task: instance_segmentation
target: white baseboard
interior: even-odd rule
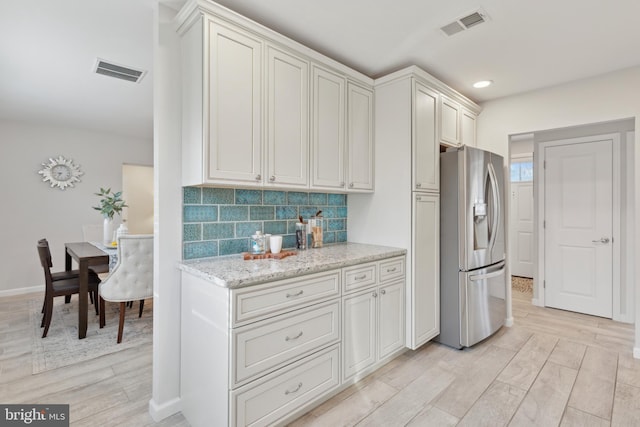
[[[636,359],[640,359],[640,347],[634,347],[633,352],[633,357]]]
[[[512,317],[510,317],[505,319],[505,326],[508,327],[512,327],[514,324],[514,318]]]
[[[159,406],[152,398],[149,402],[149,413],[154,421],[158,422],[168,417],[181,411],[181,402],[180,398],[175,398]]]
[[[22,288],[18,288],[0,291],[0,297],[5,297],[25,294],[39,292],[45,292],[45,285],[40,285],[38,286],[28,287]]]
[[[543,303],[542,305],[538,298],[533,298],[531,302],[532,302],[532,305],[542,307],[544,307]]]

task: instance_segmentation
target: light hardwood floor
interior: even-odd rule
[[[640,426],[640,361],[632,358],[633,326],[589,316],[531,306],[529,294],[514,292],[515,326],[502,329],[494,336],[470,349],[459,351],[434,343],[404,354],[373,374],[337,395],[294,422],[290,426],[474,426],[527,425],[550,426]],[[69,403],[72,426],[189,426],[180,413],[155,424],[149,415],[147,407],[151,394],[151,345],[146,345],[105,356],[78,365],[32,375],[28,304],[32,295],[0,298],[0,403]]]
[[[70,426],[98,426],[102,427],[117,426],[189,426],[181,414],[175,415],[158,423],[154,423],[148,412],[148,403],[151,397],[152,344],[143,345],[74,365],[32,375],[31,330],[29,323],[29,302],[36,294],[0,298],[0,402],[6,404],[14,403],[27,404],[70,404]]]
[[[640,426],[640,361],[632,358],[634,327],[629,325],[587,315],[531,306],[531,295],[514,290],[513,303],[515,326],[503,328],[493,336],[472,348],[459,351],[432,342],[415,351],[405,353],[363,380],[347,389],[292,423],[289,427],[312,426],[506,426]]]

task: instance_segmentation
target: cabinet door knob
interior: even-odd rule
[[[268,179],[272,182],[276,180],[275,176],[272,176]]]
[[[387,294],[386,293],[386,289],[385,291],[384,289],[379,292],[383,295]]]
[[[260,181],[262,178],[260,174],[259,174],[257,175],[256,175],[255,179],[256,181]]]
[[[378,296],[376,292],[373,292],[372,296],[375,298]]]
[[[353,188],[354,187],[354,183],[350,183],[349,186],[349,188]]]
[[[345,187],[346,183],[345,185],[345,182],[341,182],[340,185],[341,187]]]
[[[421,188],[421,183],[417,183],[416,186],[416,188]]]

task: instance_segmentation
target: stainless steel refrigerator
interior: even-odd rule
[[[440,265],[441,331],[438,341],[454,348],[470,347],[496,332],[504,323],[506,313],[505,238],[504,187],[503,157],[493,153],[470,147],[463,147],[441,153],[440,164],[441,229],[440,240]]]

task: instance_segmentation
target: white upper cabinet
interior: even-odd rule
[[[475,147],[476,145],[476,123],[477,115],[466,108],[462,108],[461,115],[461,141],[463,145]]]
[[[185,154],[183,161],[183,185],[213,184],[218,183],[244,185],[255,185],[261,183],[262,177],[262,89],[261,62],[263,46],[261,40],[239,29],[227,27],[205,16],[200,23],[189,30],[190,34],[183,38],[183,62],[198,70],[187,72],[183,79],[184,100],[183,115],[183,150]],[[200,75],[199,79],[192,81],[191,72]],[[193,128],[194,121],[199,128]]]
[[[312,148],[311,187],[316,189],[333,190],[345,190],[345,103],[345,93],[346,79],[342,76],[317,66],[313,66],[312,125]]]
[[[309,63],[304,60],[276,48],[269,46],[267,64],[267,102],[268,106],[267,133],[267,170],[265,182],[271,186],[300,187],[308,187],[309,107]]]
[[[371,192],[373,188],[373,80],[296,42],[210,2],[198,1],[187,5],[178,15],[178,31],[181,37],[182,63],[182,163],[183,185],[199,185],[296,189],[307,189],[338,192]]]
[[[464,145],[476,146],[476,124],[477,114],[459,103],[443,95],[440,102],[440,144],[447,146],[452,146],[456,147]]]
[[[460,127],[461,119],[461,110],[459,104],[456,102],[443,95],[440,97],[440,143],[445,145],[454,146],[461,146],[461,141]]]
[[[347,186],[349,191],[374,191],[374,161],[373,108],[373,91],[348,82],[347,88],[347,163]]]
[[[439,192],[439,145],[437,141],[437,110],[439,94],[426,86],[414,80],[413,85],[412,112],[413,117],[412,142],[412,188],[416,191],[424,191]]]

